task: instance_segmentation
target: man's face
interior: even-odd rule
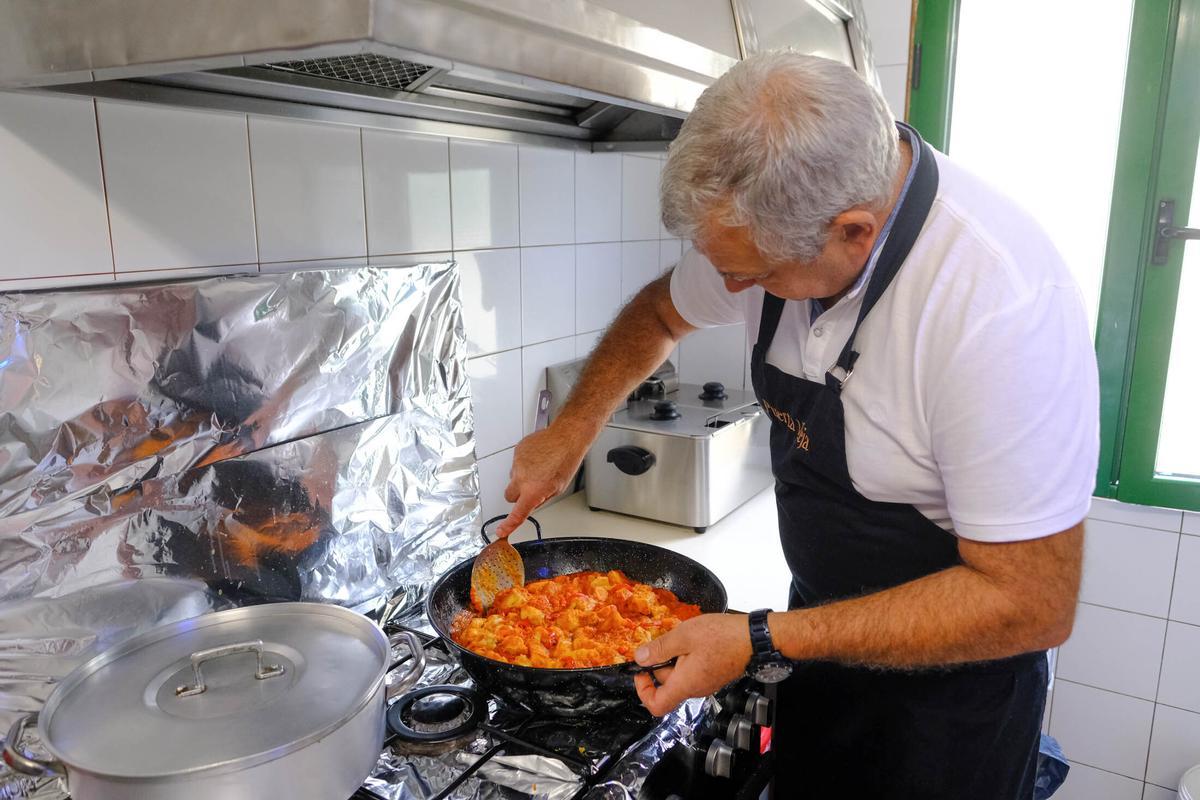
[[[829,298],[840,294],[851,286],[864,267],[875,237],[875,217],[867,212],[853,211],[839,216],[830,227],[830,236],[821,252],[811,261],[769,262],[758,250],[745,227],[732,227],[721,224],[712,215],[694,245],[714,266],[723,278],[727,291],[736,293],[757,285],[774,295],[787,299]]]

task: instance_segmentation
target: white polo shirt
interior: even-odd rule
[[[1041,537],[1067,529],[1086,517],[1094,485],[1099,443],[1097,367],[1084,305],[1078,288],[1058,252],[1037,223],[1009,199],[937,152],[938,192],[921,233],[895,279],[862,324],[854,348],[861,354],[843,391],[849,476],[858,492],[871,500],[910,504],[936,524],[963,537],[981,541],[1013,541]],[[864,282],[860,281],[844,298],[818,316],[808,300],[787,302],[766,360],[784,372],[821,383],[850,334],[861,305]],[[763,296],[761,286],[732,295],[707,259],[693,249],[680,260],[671,280],[672,301],[683,318],[697,328],[745,322],[751,343],[757,339]]]

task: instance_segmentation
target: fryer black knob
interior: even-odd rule
[[[644,400],[664,397],[666,392],[665,382],[660,378],[656,377],[650,377],[641,383],[633,393],[634,400]]]
[[[654,409],[649,418],[657,421],[667,421],[677,419],[681,416],[674,401],[660,401],[655,404]]]
[[[628,445],[614,448],[608,451],[606,461],[613,464],[622,472],[628,475],[634,476],[643,474],[656,464],[656,456],[645,448]]]
[[[727,399],[728,395],[723,384],[720,382],[713,381],[704,383],[702,388],[703,390],[698,399],[706,401],[714,401]]]

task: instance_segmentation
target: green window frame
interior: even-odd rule
[[[1168,102],[1173,91],[1177,97],[1195,97],[1200,89],[1200,0],[1135,0],[1133,13],[1109,228],[1107,237],[1096,338],[1100,385],[1101,448],[1094,495],[1140,504],[1200,511],[1200,481],[1156,475],[1154,469],[1182,262],[1182,243],[1174,244],[1167,265],[1148,267],[1157,198],[1188,198],[1196,164],[1196,141],[1170,131],[1200,131],[1200,102]],[[943,152],[949,147],[959,0],[915,0],[909,93],[909,122]],[[1187,202],[1177,205],[1176,220],[1187,219]]]

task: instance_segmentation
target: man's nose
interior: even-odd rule
[[[723,280],[727,291],[731,293],[737,293],[745,290],[755,285],[755,279],[745,280],[741,280],[725,277]]]

